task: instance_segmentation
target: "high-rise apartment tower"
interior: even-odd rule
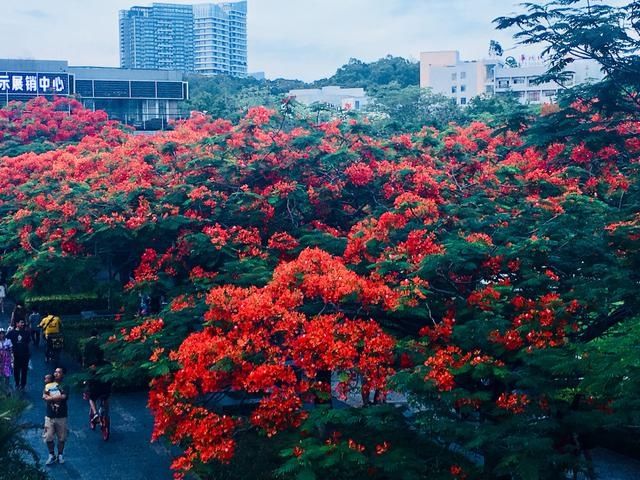
[[[247,1],[186,5],[155,3],[150,7],[135,6],[127,10],[120,11],[119,23],[120,31],[120,66],[125,68],[171,69],[208,75],[225,74],[244,77],[247,73],[247,34],[246,27]]]

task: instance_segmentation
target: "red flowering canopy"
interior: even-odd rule
[[[233,462],[248,435],[259,432],[262,444],[279,445],[278,474],[286,478],[400,478],[496,478],[504,473],[522,478],[554,478],[581,465],[579,438],[635,419],[635,379],[628,376],[617,349],[627,347],[615,337],[622,331],[636,331],[639,219],[637,121],[612,122],[591,116],[589,104],[574,104],[566,113],[589,133],[529,147],[517,132],[496,133],[480,122],[439,132],[431,129],[384,139],[367,136],[367,125],[337,121],[321,125],[280,128],[272,123],[273,112],[256,107],[238,125],[197,115],[164,134],[137,136],[106,126],[75,139],[59,137],[54,150],[1,158],[0,171],[4,265],[16,268],[12,288],[35,294],[92,287],[131,298],[111,339],[112,377],[141,374],[152,380],[149,405],[155,417],[154,438],[165,437],[185,450],[174,463],[177,477],[189,470],[206,478],[219,462]],[[146,317],[133,315],[140,296],[167,300]],[[43,125],[58,117],[55,107],[38,104]],[[2,135],[14,136],[16,131],[0,124]],[[82,123],[86,111],[66,121]]]

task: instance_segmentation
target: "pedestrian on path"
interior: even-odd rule
[[[38,326],[41,328],[45,339],[45,362],[54,361],[59,358],[59,354],[62,349],[63,344],[62,327],[63,327],[61,318],[57,315],[49,314],[43,318]]]
[[[30,337],[26,329],[25,320],[22,319],[17,322],[15,329],[10,331],[7,335],[7,338],[11,341],[13,349],[14,371],[15,386],[17,390],[24,390],[27,383],[27,376],[30,353],[29,349]]]
[[[6,287],[4,284],[0,284],[0,310],[3,315],[5,312],[4,308],[4,304],[6,296]]]
[[[63,454],[68,433],[67,419],[68,417],[68,407],[67,402],[69,393],[69,389],[67,385],[63,383],[65,371],[62,367],[57,367],[54,372],[54,380],[57,384],[55,389],[51,388],[50,382],[45,386],[42,397],[46,404],[46,412],[43,437],[46,443],[49,455],[45,465],[50,466],[55,463],[64,464],[64,458]],[[57,457],[55,453],[55,441],[57,437]]]
[[[3,382],[7,388],[10,388],[10,378],[13,373],[12,362],[13,364],[13,349],[11,340],[6,338],[6,333],[4,328],[0,328],[0,375]]]
[[[9,327],[11,330],[16,328],[17,323],[21,320],[26,321],[26,309],[22,303],[17,303],[14,308],[11,315],[10,325]]]
[[[31,313],[28,318],[30,326],[31,332],[31,340],[35,347],[39,347],[41,333],[40,324],[41,320],[41,316],[36,307],[34,306],[32,309]]]

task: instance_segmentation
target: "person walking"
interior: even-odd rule
[[[4,328],[0,328],[0,374],[5,385],[10,390],[10,378],[13,372],[12,364],[13,362],[13,349],[11,340],[6,338],[6,333]]]
[[[5,312],[4,308],[4,304],[6,296],[6,287],[4,284],[0,284],[0,310],[3,315]]]
[[[25,390],[27,379],[28,366],[30,355],[29,347],[30,337],[27,332],[24,319],[22,319],[17,322],[15,329],[10,331],[7,335],[7,338],[11,341],[13,349],[14,371],[14,375],[15,385],[17,390]]]
[[[67,420],[68,416],[68,407],[67,403],[69,394],[69,387],[63,382],[65,373],[63,367],[57,367],[54,372],[54,380],[57,384],[56,390],[45,388],[42,397],[46,404],[46,411],[44,429],[44,439],[46,443],[49,455],[45,465],[50,466],[55,463],[64,464],[64,450],[68,432]],[[57,437],[57,457],[55,453],[55,441]]]
[[[62,343],[63,339],[61,331],[62,329],[62,320],[58,315],[49,314],[42,319],[38,326],[41,328],[45,339],[45,362],[47,362],[51,359],[55,358],[55,353],[59,351],[62,347]]]
[[[31,313],[28,318],[31,330],[31,340],[35,347],[39,347],[41,333],[40,324],[41,320],[41,316],[36,307],[34,306],[32,309]]]
[[[14,308],[11,315],[10,324],[9,329],[11,330],[16,328],[17,323],[21,320],[26,320],[26,309],[22,303],[17,303]]]

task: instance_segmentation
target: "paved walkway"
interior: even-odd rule
[[[80,392],[73,390],[69,402],[69,436],[65,450],[65,464],[45,467],[53,480],[66,479],[92,480],[101,479],[135,480],[156,479],[170,479],[171,453],[161,442],[149,443],[152,429],[152,417],[146,406],[146,393],[113,394],[111,402],[112,431],[110,440],[103,442],[99,429],[92,431],[88,425],[88,402],[83,400]],[[48,452],[42,438],[42,426],[44,419],[45,405],[41,397],[43,385],[43,375],[53,368],[44,363],[43,352],[44,346],[32,349],[32,361],[33,369],[29,371],[27,391],[20,395],[32,403],[32,407],[23,414],[22,422],[29,426],[25,431],[25,437],[34,449],[40,453],[41,462],[45,460]],[[72,374],[74,370],[74,365],[65,365]]]
[[[69,434],[64,454],[65,464],[45,467],[52,480],[70,479],[77,480],[115,479],[124,480],[172,479],[170,468],[172,454],[161,442],[149,443],[153,424],[152,417],[146,406],[147,397],[144,392],[120,394],[114,393],[111,400],[111,438],[103,442],[99,428],[91,431],[88,424],[88,402],[82,399],[81,391],[73,390],[68,403],[69,411]],[[28,373],[27,390],[17,394],[32,403],[21,418],[21,423],[26,426],[24,436],[40,457],[41,465],[46,460],[48,452],[42,437],[45,408],[45,403],[41,397],[44,385],[43,378],[46,373],[52,373],[54,366],[44,363],[44,346],[42,340],[39,347],[31,346],[31,367]],[[76,363],[63,356],[62,363],[68,370],[67,376],[79,370]],[[8,315],[0,314],[0,326],[7,327]],[[5,306],[5,312],[10,312],[13,305]]]
[[[601,480],[636,480],[640,479],[640,461],[614,452],[603,448],[597,448],[592,451],[592,456],[597,476]]]

